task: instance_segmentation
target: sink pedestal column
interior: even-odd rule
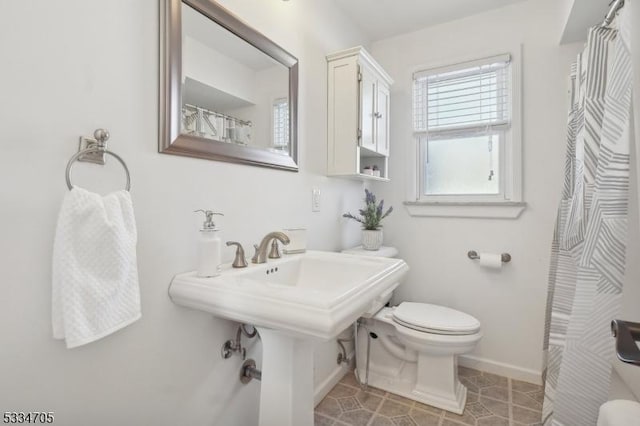
[[[259,426],[313,426],[314,394],[313,363],[313,353],[314,345],[311,339],[299,339],[271,329],[257,327],[261,338],[263,356],[261,369],[262,373],[260,397]]]

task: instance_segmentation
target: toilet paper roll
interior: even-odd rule
[[[480,253],[479,256],[480,256],[479,263],[481,266],[493,269],[498,269],[502,268],[502,261],[501,254],[487,253]]]

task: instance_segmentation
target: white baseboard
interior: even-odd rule
[[[344,364],[336,365],[336,367],[327,378],[314,388],[314,407],[318,405],[324,398],[339,382],[353,367],[353,361],[348,364]]]
[[[542,372],[495,361],[470,355],[460,355],[458,358],[458,364],[462,366],[479,370],[531,383],[542,385]]]

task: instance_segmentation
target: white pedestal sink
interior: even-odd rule
[[[313,426],[313,346],[317,342],[334,338],[366,312],[377,311],[409,269],[402,259],[366,257],[329,252],[310,251],[242,269],[224,268],[220,276],[212,278],[198,278],[194,272],[177,275],[172,281],[169,290],[170,296],[175,303],[208,312],[223,318],[256,326],[262,339],[263,353],[259,426]]]

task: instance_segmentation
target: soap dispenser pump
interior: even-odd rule
[[[223,216],[223,214],[207,210],[197,210],[193,212],[202,212],[205,216],[203,227],[200,232],[200,237],[198,243],[198,258],[197,277],[211,277],[218,276],[220,272],[221,258],[221,241],[217,234],[219,230],[213,221],[213,215],[219,215]]]

